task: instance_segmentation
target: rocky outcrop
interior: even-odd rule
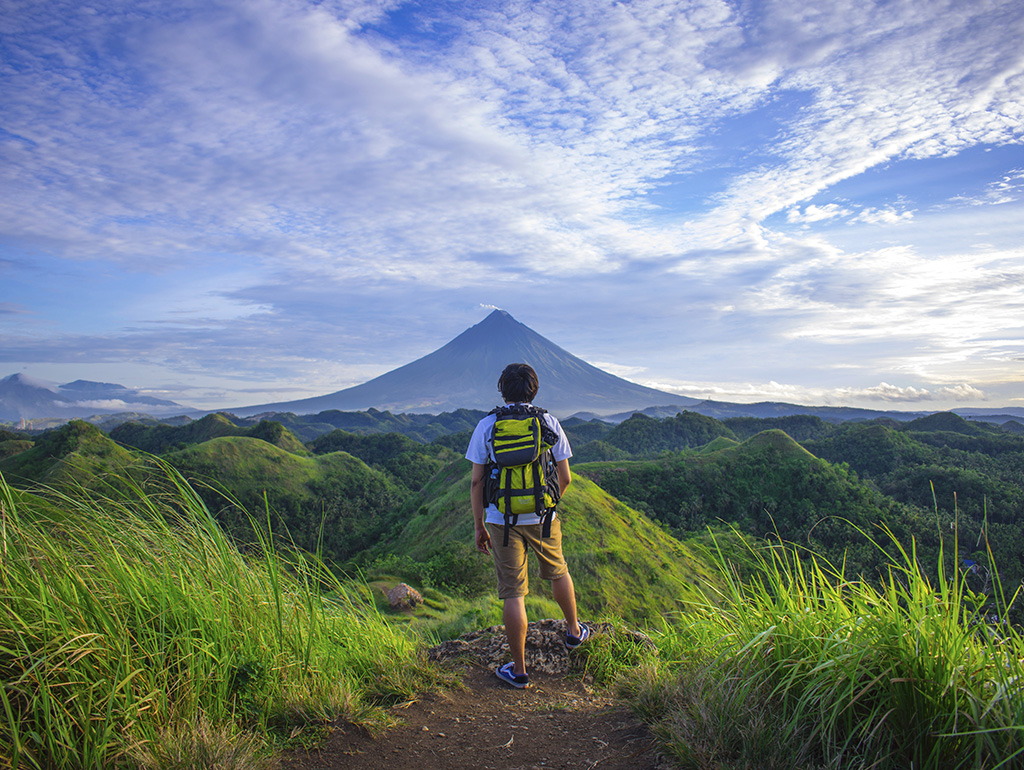
[[[423,603],[423,597],[417,590],[405,583],[400,583],[387,592],[388,601],[391,608],[405,610],[412,609]]]
[[[527,671],[551,675],[565,675],[571,670],[573,656],[564,644],[566,627],[565,620],[544,619],[528,624],[526,647]],[[456,639],[447,641],[429,650],[428,657],[434,661],[463,657],[471,657],[488,668],[495,668],[511,660],[503,626],[498,625],[465,634]],[[656,653],[656,648],[650,638],[639,632],[616,627],[610,623],[587,623],[594,637],[576,650],[583,650],[597,638],[603,636],[624,636],[632,642]]]

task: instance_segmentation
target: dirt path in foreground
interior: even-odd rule
[[[286,756],[281,766],[287,770],[664,770],[671,766],[661,758],[647,728],[623,708],[577,679],[531,673],[531,688],[519,691],[497,679],[490,668],[471,662],[463,679],[465,688],[424,698],[394,712],[404,723],[376,739],[349,723],[335,724],[328,740],[319,750]]]

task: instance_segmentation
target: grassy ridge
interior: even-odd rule
[[[0,576],[0,765],[40,768],[101,768],[120,761],[139,767],[233,766],[239,752],[259,756],[276,734],[286,735],[340,714],[355,719],[374,720],[376,704],[429,687],[436,675],[422,665],[411,638],[391,628],[369,603],[338,582],[319,562],[294,552],[285,563],[268,542],[253,558],[243,558],[224,536],[200,500],[178,475],[165,467],[163,488],[104,498],[89,494],[51,494],[44,498],[13,490],[0,478],[2,570]]]
[[[188,478],[196,481],[201,496],[230,534],[244,542],[252,539],[252,529],[246,512],[270,507],[273,532],[283,535],[310,551],[320,547],[325,559],[340,563],[376,542],[393,521],[394,510],[407,494],[384,473],[367,467],[363,462],[342,451],[311,457],[297,455],[259,439],[248,437],[220,437],[166,455],[165,460]],[[229,491],[229,499],[216,490]]]
[[[306,455],[307,451],[300,441],[280,423],[263,420],[251,427],[241,427],[220,412],[180,426],[162,424],[152,425],[130,422],[119,425],[110,431],[110,437],[117,442],[153,454],[160,454],[217,438],[231,436],[242,436],[260,439],[293,453]]]
[[[97,428],[82,421],[72,421],[62,428],[44,434],[29,446],[19,443],[24,450],[0,459],[0,470],[12,481],[27,483],[35,482],[56,485],[67,483],[80,486],[92,483],[98,476],[108,474],[121,474],[136,463],[136,456],[131,452],[117,445]]]
[[[577,590],[579,606],[589,616],[614,615],[638,624],[683,607],[691,595],[687,586],[716,581],[715,572],[699,554],[686,547],[643,515],[616,500],[586,478],[576,475],[558,508],[562,525],[564,549]],[[452,543],[473,544],[474,530],[469,501],[470,463],[461,459],[437,475],[410,506],[405,526],[396,538],[379,546],[380,553],[400,553],[425,562]],[[532,570],[530,576],[531,592],[543,596],[547,585]],[[488,558],[472,552],[471,557],[490,566]],[[535,560],[530,560],[531,569],[536,570]]]
[[[784,541],[800,543],[838,562],[845,559],[852,572],[874,573],[890,559],[858,532],[883,522],[899,534],[905,544],[914,536],[928,539],[929,548],[937,547],[936,516],[925,514],[923,509],[902,505],[864,483],[842,466],[819,460],[781,430],[767,430],[735,445],[719,438],[717,450],[665,455],[656,459],[592,463],[576,466],[577,473],[592,479],[611,494],[659,520],[681,539],[700,534],[708,527],[721,527],[724,522],[757,539],[775,533]]]

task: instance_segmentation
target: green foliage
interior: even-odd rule
[[[662,657],[625,680],[622,689],[684,767],[807,767],[951,769],[1015,765],[1024,752],[1024,704],[1015,694],[1024,669],[1024,640],[1015,626],[987,626],[962,573],[945,573],[942,553],[933,567],[940,580],[932,582],[920,567],[919,555],[891,537],[884,550],[898,554],[882,584],[854,580],[825,560],[780,547],[750,550],[759,570],[751,581],[730,580],[724,593],[713,592],[691,610],[684,625],[667,626],[656,638]],[[1004,618],[1008,606],[1004,601],[996,611]]]
[[[215,439],[165,456],[170,464],[195,483],[202,498],[231,536],[243,543],[252,543],[255,536],[250,516],[266,518],[262,512],[269,510],[270,523],[274,534],[310,551],[320,550],[327,560],[339,563],[372,546],[396,523],[395,512],[406,494],[383,473],[372,469],[347,453],[334,453],[311,458],[297,456],[254,438],[230,437]]]
[[[574,453],[571,461],[573,465],[589,462],[596,462],[612,460],[622,460],[632,458],[631,454],[602,440],[593,440],[576,449],[574,444]]]
[[[582,659],[584,670],[599,685],[610,685],[640,667],[652,665],[658,655],[658,650],[647,635],[628,630],[620,620],[602,623],[601,633],[594,633],[588,642],[577,650],[576,656]]]
[[[407,554],[387,553],[379,556],[363,568],[365,573],[371,579],[384,575],[395,575],[410,583],[438,589],[459,596],[474,596],[485,592],[494,582],[493,566],[488,562],[480,558],[472,544],[456,541],[447,541],[425,561],[417,561]]]
[[[763,431],[742,444],[699,455],[674,454],[650,461],[637,461],[576,466],[576,472],[593,479],[612,495],[635,507],[640,507],[683,538],[725,521],[756,537],[773,536],[800,543],[842,560],[844,552],[855,568],[866,571],[876,568],[882,557],[856,533],[856,527],[866,529],[878,522],[908,521],[908,512],[889,498],[863,484],[841,467],[816,459],[782,431]]]
[[[1024,576],[1024,479],[1024,437],[983,424],[970,423],[953,414],[939,413],[902,425],[840,425],[828,438],[806,443],[807,448],[828,461],[846,463],[885,494],[910,507],[902,532],[915,535],[934,550],[934,532],[955,526],[975,551],[986,541],[1003,566],[1005,580],[1016,585]]]
[[[125,477],[122,487],[135,493],[106,497],[85,491],[36,496],[13,490],[0,478],[1,559],[0,567],[0,756],[13,766],[29,768],[155,766],[181,746],[213,763],[245,744],[259,753],[287,736],[293,727],[320,723],[341,716],[372,724],[381,720],[376,706],[406,699],[437,681],[437,672],[424,667],[410,638],[394,630],[362,596],[339,582],[319,561],[300,553],[278,554],[274,543],[263,539],[245,559],[222,534],[200,499],[176,473],[161,465],[147,490]]]
[[[472,430],[466,430],[437,437],[429,443],[433,446],[447,448],[462,457],[472,437]]]
[[[153,454],[161,454],[221,437],[235,436],[256,438],[293,453],[306,454],[306,450],[298,439],[280,423],[263,420],[253,427],[239,426],[222,412],[205,416],[199,420],[178,426],[163,424],[151,425],[135,422],[124,423],[111,430],[110,437],[121,444]]]
[[[686,586],[716,579],[702,559],[646,517],[618,501],[587,479],[577,476],[558,506],[563,532],[563,546],[577,590],[579,606],[589,617],[613,615],[637,624],[685,604],[688,596]],[[407,503],[402,515],[407,523],[397,534],[368,553],[365,565],[389,555],[410,560],[407,564],[426,563],[453,541],[470,547],[475,539],[469,499],[470,464],[462,459],[446,467],[416,496]],[[536,573],[536,560],[530,559],[530,595],[549,597],[548,586]],[[468,549],[466,553],[490,571],[494,570],[489,558]]]
[[[911,432],[932,432],[955,433],[973,437],[986,436],[998,438],[998,429],[987,425],[969,422],[952,412],[939,412],[916,419],[904,425],[902,429]]]
[[[0,462],[8,458],[22,453],[30,449],[34,446],[34,442],[27,439],[10,439],[6,440],[0,440]]]
[[[609,431],[602,440],[611,445],[638,457],[651,457],[661,452],[700,447],[720,436],[735,438],[733,432],[718,420],[695,413],[681,412],[674,417],[661,420],[655,419],[641,413],[636,413]]]
[[[73,484],[102,485],[104,476],[121,474],[136,463],[136,458],[109,439],[97,428],[84,421],[74,420],[61,427],[44,433],[26,450],[0,461],[0,471],[8,477],[21,483],[35,482],[52,484],[69,483]]]
[[[370,434],[357,434],[336,430],[317,438],[310,445],[314,453],[319,455],[331,452],[346,452],[362,460],[368,465],[387,472],[410,491],[418,491],[437,472],[446,464],[458,456],[453,451],[437,444],[425,445],[398,433]]]
[[[560,422],[560,423],[572,447],[580,447],[589,442],[603,439],[614,427],[614,425],[598,420],[585,421],[579,418],[571,417]]]
[[[359,434],[400,433],[422,443],[428,443],[451,434],[471,431],[486,413],[478,410],[461,409],[436,415],[428,414],[396,414],[371,408],[362,412],[345,412],[337,410],[327,410],[314,415],[297,415],[290,413],[274,413],[270,418],[283,424],[304,441],[311,441],[319,436],[337,429]]]
[[[723,420],[723,424],[731,430],[739,440],[745,440],[763,431],[770,430],[782,430],[795,440],[799,442],[825,437],[831,433],[834,428],[832,424],[826,422],[819,417],[812,415],[790,415],[775,418],[734,417]]]
[[[702,454],[708,454],[737,446],[740,442],[723,436],[715,439],[707,444],[698,451]]]

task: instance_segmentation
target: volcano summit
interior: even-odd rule
[[[613,375],[589,364],[546,339],[502,310],[495,310],[481,322],[471,327],[436,351],[360,385],[318,397],[231,409],[237,415],[246,416],[269,412],[315,413],[327,410],[358,411],[374,408],[396,412],[440,413],[460,408],[489,409],[501,402],[496,381],[504,366],[513,362],[527,362],[536,370],[541,383],[536,404],[562,416],[581,411],[606,414],[669,404],[682,406],[700,403],[695,400],[638,385]]]

